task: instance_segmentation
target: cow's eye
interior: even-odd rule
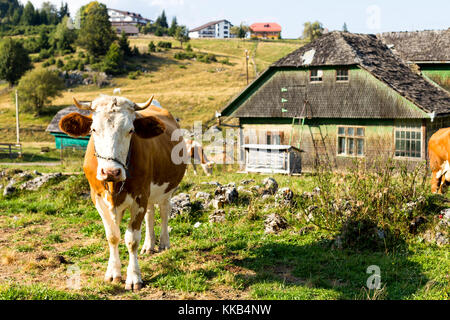
[[[93,133],[97,132],[96,131],[96,130],[92,128],[91,131]]]
[[[135,132],[133,128],[132,130],[130,130],[129,134],[133,134]]]

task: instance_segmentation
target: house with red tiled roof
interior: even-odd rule
[[[252,38],[273,39],[277,39],[281,37],[281,33],[282,29],[280,25],[278,23],[270,22],[265,22],[263,23],[255,23],[250,26],[251,36]]]

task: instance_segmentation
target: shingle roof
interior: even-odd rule
[[[331,32],[295,51],[271,65],[271,69],[319,67],[324,66],[357,66],[367,71],[379,80],[413,103],[424,112],[429,113],[435,112],[435,115],[450,114],[450,94],[444,90],[437,87],[412,71],[403,60],[396,55],[382,42],[375,35],[355,34],[344,32]],[[392,111],[392,117],[417,117],[420,112],[412,112],[409,116],[403,111],[394,112],[387,101],[378,112],[366,112],[352,108],[351,103],[355,104],[355,96],[348,96],[349,104],[345,109],[327,108],[322,112],[316,111],[314,116],[319,117],[331,116],[342,117],[380,117],[385,118],[389,117],[388,111]],[[383,95],[379,94],[371,100],[371,104],[361,104],[361,108],[366,109],[374,103],[378,103]],[[324,104],[327,97],[317,95],[317,108]],[[275,117],[283,107],[279,106],[278,111],[268,112],[266,116]],[[335,92],[337,98],[346,94],[345,90],[341,92]],[[296,89],[298,94],[302,97],[301,89]],[[255,117],[262,116],[261,112],[256,112]],[[247,109],[246,116],[251,116],[251,112]],[[251,90],[252,85],[243,92]],[[233,104],[237,100],[233,100],[229,105]],[[278,114],[282,117],[290,115]],[[320,85],[314,91],[320,90]],[[275,106],[280,104],[275,100]],[[275,95],[279,96],[278,90]],[[345,86],[340,86],[341,90]],[[268,101],[272,99],[268,96]],[[343,104],[348,104],[344,100]],[[228,105],[223,112],[228,109]]]
[[[62,133],[62,132],[59,127],[59,121],[65,116],[71,113],[79,113],[86,116],[92,113],[88,110],[82,110],[73,105],[71,106],[70,106],[60,110],[54,117],[48,126],[46,130],[48,132],[58,133]]]
[[[377,35],[388,47],[407,61],[416,62],[450,62],[450,28],[446,30],[432,30],[409,32],[388,32]]]
[[[132,25],[120,25],[115,27],[118,33],[120,33],[124,32],[127,34],[137,34],[139,33],[139,29],[136,26]]]

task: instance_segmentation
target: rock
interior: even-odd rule
[[[253,179],[249,179],[247,180],[243,180],[239,183],[242,185],[247,185],[255,182],[255,180]]]
[[[171,212],[170,217],[173,218],[179,215],[187,213],[190,213],[192,209],[192,205],[189,194],[185,193],[180,193],[179,195],[175,196],[170,200],[171,202],[172,208]]]
[[[26,182],[21,185],[20,188],[22,190],[30,190],[34,191],[39,189],[41,187],[46,183],[54,179],[61,177],[63,175],[60,173],[52,173],[50,174],[46,174],[37,177],[32,180]]]
[[[219,187],[222,185],[218,182],[216,181],[212,181],[210,182],[203,182],[202,185],[209,185]]]
[[[266,217],[265,222],[265,233],[268,234],[274,234],[286,229],[288,226],[287,222],[284,218],[279,215],[275,213],[273,213]]]
[[[197,200],[201,200],[205,202],[208,202],[211,198],[212,197],[210,193],[202,192],[197,192],[195,196],[196,201]]]
[[[195,228],[199,228],[201,225],[201,223],[200,222],[196,222],[193,227]]]
[[[279,190],[278,191],[275,197],[275,201],[276,201],[278,205],[285,206],[291,206],[293,203],[293,199],[294,195],[293,191],[289,188],[283,188]]]
[[[216,210],[214,213],[209,216],[209,222],[212,223],[217,223],[224,222],[225,220],[225,215],[226,215],[224,210]]]
[[[42,174],[36,170],[35,171],[34,169],[33,174],[37,176],[41,176]]]
[[[18,177],[22,179],[21,180],[25,181],[29,180],[33,178],[33,174],[32,176],[31,174],[27,172],[23,172],[19,174],[18,173]]]
[[[265,191],[272,195],[276,194],[276,193],[278,189],[278,184],[275,179],[271,178],[266,178],[263,182],[264,187]]]
[[[7,196],[11,195],[17,190],[16,187],[14,187],[15,180],[13,179],[11,179],[10,182],[5,188],[3,192],[3,196]]]
[[[219,209],[223,209],[225,205],[225,201],[222,197],[222,199],[215,199],[211,201],[211,205],[212,205],[214,209],[219,210]]]
[[[444,226],[450,227],[450,208],[446,208],[448,209],[445,209],[440,212],[440,216],[442,216],[440,223]]]
[[[441,232],[437,232],[435,236],[435,240],[437,245],[442,246],[447,245],[449,242],[448,236],[445,234]]]
[[[235,186],[231,185],[227,185],[229,186],[219,186],[215,191],[215,199],[218,200],[222,200],[226,203],[228,204],[232,204],[237,202],[239,197],[239,194]]]

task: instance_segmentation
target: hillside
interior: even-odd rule
[[[195,120],[205,122],[213,119],[215,111],[221,109],[227,102],[247,85],[246,80],[245,60],[244,51],[249,50],[251,58],[249,62],[249,77],[251,82],[260,73],[272,63],[300,46],[301,42],[297,40],[290,40],[259,42],[236,40],[213,40],[195,39],[190,42],[195,52],[215,53],[219,62],[207,63],[190,60],[178,60],[173,57],[176,52],[181,52],[180,44],[171,38],[164,38],[148,36],[130,39],[131,48],[136,45],[141,53],[148,52],[148,42],[171,41],[174,48],[170,50],[154,53],[133,59],[132,63],[149,71],[140,75],[135,79],[131,79],[126,75],[113,79],[114,85],[99,89],[96,85],[80,86],[66,90],[61,97],[54,100],[47,113],[44,117],[36,118],[29,114],[21,113],[22,142],[53,142],[53,137],[43,131],[53,116],[59,109],[72,103],[72,95],[81,100],[91,100],[100,94],[112,94],[114,88],[121,88],[122,95],[138,102],[146,101],[150,95],[154,94],[156,99],[176,116],[181,119],[181,125],[186,128],[191,127]],[[12,93],[5,84],[0,84],[0,118],[1,142],[15,142],[15,115]],[[42,63],[38,63],[36,67],[41,67]]]

